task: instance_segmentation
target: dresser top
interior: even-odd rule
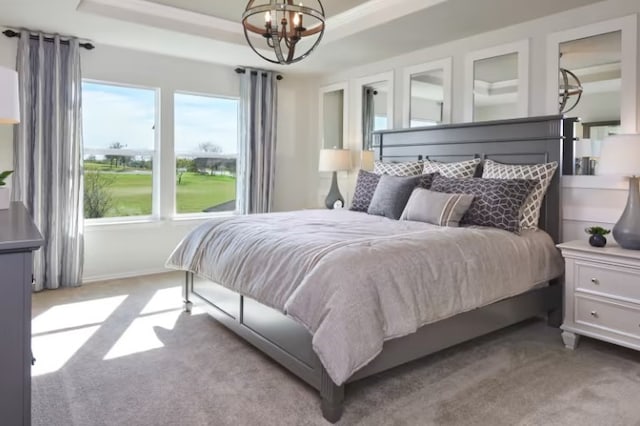
[[[584,240],[578,240],[562,243],[557,245],[563,252],[570,251],[586,253],[593,255],[611,256],[616,257],[632,259],[640,261],[640,250],[630,250],[622,248],[613,242],[608,242],[605,248],[592,247],[588,242],[586,237]]]
[[[0,210],[0,252],[12,251],[17,251],[36,250],[44,244],[44,239],[31,218],[24,205],[20,202],[12,202],[8,210]]]

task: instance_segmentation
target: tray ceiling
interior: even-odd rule
[[[267,66],[247,45],[239,20],[248,1],[241,0],[0,0],[5,5],[0,16],[0,26],[17,28],[26,27],[54,33],[71,34],[101,44],[128,48],[177,57],[230,65]],[[372,0],[322,0],[328,17],[327,28],[322,42],[313,55],[298,64],[282,68],[289,73],[314,73],[331,72],[389,58],[420,49],[506,27],[601,1],[597,0]]]
[[[148,1],[189,11],[233,21],[238,21],[245,9],[248,1],[244,0],[221,1],[219,0],[148,0]],[[327,17],[331,17],[346,11],[367,2],[369,0],[321,0]],[[317,0],[295,0],[311,7],[315,7]],[[258,0],[256,4],[265,4],[265,0]]]

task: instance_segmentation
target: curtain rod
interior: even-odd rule
[[[10,29],[8,29],[2,32],[6,37],[11,38],[20,38],[20,33]],[[92,43],[88,42],[84,42],[79,44],[79,46],[88,50],[92,50],[96,47]],[[53,42],[55,38],[44,36],[44,40],[48,42]],[[39,36],[34,34],[30,34],[30,39],[34,40],[38,40]],[[69,40],[61,40],[61,44],[67,45],[69,44]]]
[[[239,74],[243,74],[246,73],[246,69],[244,68],[239,67],[235,69],[235,72]],[[276,78],[278,81],[283,79],[283,76],[278,74],[276,77]],[[257,71],[253,70],[250,72],[254,75],[257,75]]]

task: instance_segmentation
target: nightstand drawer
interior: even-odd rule
[[[615,298],[631,299],[640,302],[640,273],[634,270],[621,268],[610,269],[605,266],[580,262],[576,264],[577,274],[575,282],[576,290],[581,291],[596,292],[610,295]]]
[[[606,301],[583,297],[576,294],[575,319],[576,323],[583,324],[631,336],[635,338],[640,338],[640,306],[636,307],[626,306],[629,304],[619,304]]]

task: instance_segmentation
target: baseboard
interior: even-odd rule
[[[117,273],[104,275],[86,276],[83,277],[83,284],[87,284],[106,281],[130,278],[151,275],[155,275],[165,273],[169,273],[173,271],[166,268],[151,268],[153,269],[140,270]]]

